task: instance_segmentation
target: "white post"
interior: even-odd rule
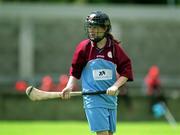
[[[19,42],[19,74],[21,78],[31,79],[29,78],[33,77],[34,71],[34,48],[33,25],[31,20],[26,18],[27,19],[23,18],[21,21],[20,29]]]
[[[115,39],[120,40],[122,39],[121,35],[122,31],[120,29],[120,25],[119,27],[118,23],[114,22],[112,22],[111,26],[112,24],[112,33]]]

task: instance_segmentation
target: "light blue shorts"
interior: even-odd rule
[[[86,115],[91,131],[95,132],[102,131],[106,131],[115,132],[116,130],[116,120],[117,110],[115,109],[98,108],[97,108],[86,108],[85,111]]]

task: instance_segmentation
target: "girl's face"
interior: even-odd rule
[[[88,30],[87,28],[88,32],[88,35],[91,40],[95,40],[95,39],[104,37],[104,35],[106,31],[106,29],[102,27],[98,26],[90,26],[92,25],[88,26]]]

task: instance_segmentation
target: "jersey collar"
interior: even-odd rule
[[[107,48],[112,46],[112,42],[110,38],[108,37],[107,36],[107,41],[105,46],[102,48]],[[90,40],[92,47],[97,47],[97,43],[95,43],[91,41]]]

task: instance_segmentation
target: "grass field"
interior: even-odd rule
[[[88,126],[86,122],[72,121],[65,121],[61,122],[57,121],[0,121],[0,135],[95,135],[94,133],[90,132]],[[180,124],[175,128],[171,127],[168,123],[162,122],[122,122],[117,124],[117,131],[115,135],[179,135],[180,133]]]

